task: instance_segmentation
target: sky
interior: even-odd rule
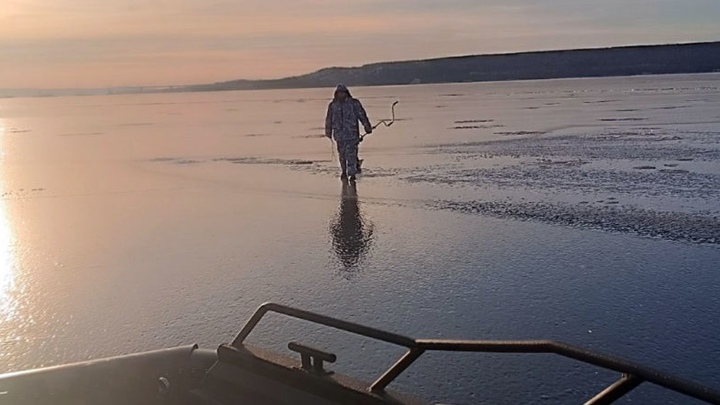
[[[306,73],[328,66],[358,66],[367,63],[460,55],[642,44],[677,43],[720,40],[720,0],[333,0],[0,0],[0,88],[70,88],[207,83],[238,79],[276,78]]]

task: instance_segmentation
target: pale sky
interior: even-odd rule
[[[415,59],[468,54],[497,53],[538,50],[720,40],[720,0],[333,0],[0,0],[0,88],[54,88],[186,84],[242,79],[273,78],[306,73],[328,66],[355,66],[374,62]]]

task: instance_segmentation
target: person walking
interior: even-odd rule
[[[335,90],[333,99],[328,106],[325,124],[325,136],[336,141],[341,171],[341,179],[353,181],[359,170],[358,147],[360,142],[359,123],[363,125],[366,134],[371,134],[373,129],[362,103],[357,99],[352,97],[347,87],[340,83]]]

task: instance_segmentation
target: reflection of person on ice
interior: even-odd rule
[[[352,97],[346,86],[341,84],[336,87],[333,100],[328,106],[325,125],[325,134],[328,138],[332,138],[336,141],[342,173],[340,178],[354,180],[356,174],[360,171],[358,155],[358,147],[360,140],[359,126],[358,122],[362,123],[366,133],[371,134],[373,129],[365,111],[360,101]]]
[[[341,266],[342,274],[347,278],[356,274],[361,270],[363,260],[370,252],[374,239],[374,224],[362,213],[357,191],[357,186],[354,182],[344,181],[342,185],[342,194],[338,213],[332,221],[329,228],[332,242],[332,246]]]

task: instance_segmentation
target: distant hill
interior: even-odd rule
[[[636,75],[720,72],[720,42],[635,46],[587,49],[529,52],[505,54],[463,56],[398,62],[375,63],[357,67],[338,67],[326,68],[309,74],[272,80],[237,80],[207,84],[175,87],[171,91],[210,91],[264,89],[329,87],[339,83],[355,86],[396,85],[426,83],[472,82],[583,77],[624,76]]]
[[[146,87],[130,87],[106,89],[0,90],[0,97],[21,97],[44,96],[142,93],[275,89],[331,87],[339,83],[355,86],[398,85],[428,83],[451,83],[537,79],[625,76],[649,74],[671,74],[720,72],[720,42],[633,46],[484,55],[474,55],[407,61],[375,63],[357,67],[331,67],[303,75],[271,80],[235,80],[208,84]]]

